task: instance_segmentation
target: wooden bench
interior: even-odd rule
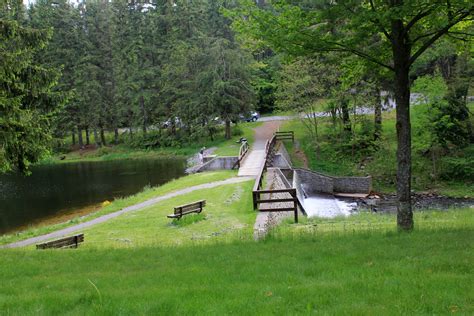
[[[80,234],[76,235],[59,239],[36,245],[36,249],[60,248],[77,248],[80,243],[84,242],[84,234]]]
[[[183,216],[187,214],[194,213],[201,213],[203,208],[206,204],[206,200],[202,200],[188,204],[182,205],[174,208],[174,213],[167,216],[169,218],[176,218],[180,219]]]

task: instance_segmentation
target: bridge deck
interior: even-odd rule
[[[255,139],[249,151],[244,159],[241,163],[239,170],[238,176],[250,176],[257,177],[265,160],[265,149],[266,141],[272,139],[273,133],[277,131],[282,122],[280,121],[268,121],[254,129],[255,133]]]
[[[260,171],[265,159],[265,149],[252,149],[243,160],[239,169],[238,176],[250,176],[257,177]]]

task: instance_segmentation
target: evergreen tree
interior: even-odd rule
[[[35,56],[46,44],[51,35],[49,31],[35,29],[25,26],[24,14],[21,0],[15,1],[3,1],[0,5],[0,171],[17,170],[28,172],[29,165],[37,161],[40,157],[48,152],[51,138],[50,133],[50,122],[61,100],[61,96],[53,91],[58,78],[58,72],[52,69],[35,62]]]

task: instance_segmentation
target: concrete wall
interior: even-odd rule
[[[293,169],[289,168],[280,168],[280,170],[282,173],[286,178],[289,182],[289,183],[293,183],[293,173],[294,175]]]
[[[204,156],[203,159],[203,163],[206,163],[212,160],[218,156],[216,155],[207,155],[209,156]]]
[[[238,157],[229,156],[227,157],[217,157],[207,162],[201,166],[195,169],[194,172],[199,172],[217,170],[230,170],[238,160]]]
[[[291,165],[281,153],[276,153],[278,154],[275,154],[272,164],[272,167],[288,169],[289,168],[291,168]]]
[[[290,167],[292,166],[291,158],[288,152],[284,143],[280,142],[280,145],[278,150],[278,154],[281,154],[285,159]]]
[[[311,195],[315,193],[327,193],[331,194],[338,193],[369,193],[372,189],[372,179],[370,176],[366,177],[335,177],[316,172],[306,169],[294,168],[293,179],[293,187],[297,188],[298,196],[301,198],[306,195]],[[281,168],[285,170],[292,169],[290,156],[286,148],[283,143],[280,143],[277,154],[275,156],[273,163],[273,167]],[[281,171],[286,175],[285,171]]]
[[[372,189],[372,179],[369,175],[368,177],[334,177],[334,192],[341,193],[370,193]]]
[[[294,169],[295,173],[295,177],[297,178],[297,184],[301,186],[302,190],[308,195],[324,192],[322,193],[334,193],[334,182],[333,178],[325,175],[313,172],[309,170],[303,169]]]
[[[334,177],[315,172],[305,169],[294,169],[293,186],[302,193],[303,190],[306,195],[311,195],[317,193],[327,193],[331,194],[338,193],[370,193],[372,180],[371,177]]]
[[[272,167],[287,169],[291,168],[291,166],[292,166],[290,157],[283,143],[280,142],[278,145],[279,146],[277,152],[274,157],[272,164]]]
[[[275,173],[275,176],[279,178],[280,183],[282,187],[282,188],[286,188],[288,189],[294,187],[291,185],[293,184],[289,182],[287,178],[279,168],[268,168],[270,169],[268,170],[273,169]]]

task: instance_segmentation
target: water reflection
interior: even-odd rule
[[[17,174],[0,176],[0,234],[4,233],[49,217],[58,215],[118,197],[122,197],[137,193],[148,185],[154,186],[162,184],[184,175],[185,159],[167,159],[122,160],[103,162],[87,162],[40,166],[34,168],[31,176],[27,177]]]

